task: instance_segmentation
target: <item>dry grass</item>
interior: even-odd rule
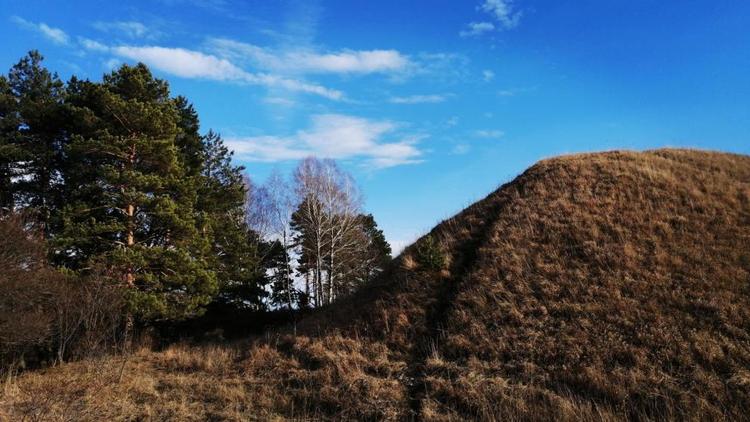
[[[297,338],[282,332],[246,343],[202,346],[176,345],[162,351],[139,351],[123,366],[120,357],[91,360],[26,374],[6,384],[0,404],[0,419],[87,420],[272,420],[276,419],[397,420],[417,418],[427,420],[687,420],[746,419],[750,411],[750,157],[684,150],[662,150],[644,153],[618,152],[568,156],[541,162],[507,185],[431,231],[445,253],[445,268],[439,272],[422,270],[415,258],[416,246],[409,247],[386,274],[375,284],[334,309],[324,310],[299,323]]]

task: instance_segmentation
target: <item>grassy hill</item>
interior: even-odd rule
[[[441,224],[405,251],[376,283],[334,308],[321,310],[297,324],[295,336],[290,326],[259,338],[231,344],[174,345],[156,352],[144,347],[128,357],[107,357],[29,373],[5,384],[0,402],[0,418],[99,420],[104,419],[259,420],[292,418],[460,420],[464,419],[513,420],[744,419],[750,412],[750,157],[701,151],[659,150],[647,152],[614,152],[565,156],[540,162],[500,189]],[[428,266],[426,255],[441,255],[442,266]]]

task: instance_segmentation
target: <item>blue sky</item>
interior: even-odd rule
[[[397,250],[434,225],[518,174],[537,160],[564,153],[625,148],[634,150],[677,145],[750,154],[750,2],[722,0],[514,0],[334,1],[316,0],[155,0],[138,2],[4,0],[0,2],[0,67],[5,71],[30,49],[38,49],[47,57],[46,64],[66,79],[73,74],[94,79],[121,63],[146,62],[158,76],[169,80],[173,93],[185,95],[196,105],[204,128],[221,132],[255,181],[261,183],[274,167],[290,170],[298,158],[311,154],[336,158],[359,179],[367,205]]]

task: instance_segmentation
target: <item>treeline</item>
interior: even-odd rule
[[[197,112],[185,97],[171,95],[167,82],[154,77],[145,65],[122,65],[98,82],[71,77],[66,83],[42,65],[42,56],[33,50],[0,78],[0,199],[2,234],[26,239],[0,239],[5,258],[0,269],[0,317],[5,318],[24,300],[5,300],[24,288],[24,278],[35,278],[42,267],[50,267],[69,284],[101,283],[122,293],[123,323],[186,319],[200,314],[209,305],[262,310],[282,307],[288,309],[327,305],[348,294],[377,274],[390,258],[390,248],[371,215],[362,213],[360,196],[352,178],[331,160],[303,159],[290,180],[275,172],[264,185],[254,188],[218,134],[211,131],[202,135]],[[15,324],[5,320],[0,321],[0,341],[7,342],[1,330]],[[37,246],[22,250],[26,240]]]
[[[353,179],[332,160],[321,160],[311,157],[301,161],[293,173],[291,182],[278,172],[273,173],[264,185],[252,191],[249,216],[253,228],[265,238],[273,238],[269,255],[274,263],[271,277],[273,285],[272,303],[289,308],[329,305],[339,298],[348,295],[377,275],[391,259],[391,248],[371,214],[363,214],[361,195]],[[295,288],[295,279],[300,280]]]

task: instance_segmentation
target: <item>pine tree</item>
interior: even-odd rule
[[[289,271],[290,268],[288,264],[290,260],[289,253],[281,241],[277,240],[270,243],[268,252],[267,265],[272,272],[270,279],[271,281],[271,302],[277,306],[285,306],[290,312],[293,308],[293,304],[297,302],[297,293],[294,287],[292,275]]]
[[[69,100],[82,120],[78,127],[79,131],[68,151],[70,155],[66,193],[68,204],[62,214],[64,225],[62,234],[57,241],[59,259],[67,265],[81,269],[94,262],[102,262],[120,274],[120,281],[128,288],[132,311],[145,318],[178,318],[194,314],[213,297],[217,289],[216,275],[207,262],[211,249],[211,239],[202,235],[202,224],[197,218],[198,187],[177,141],[182,133],[179,127],[180,110],[170,97],[167,83],[154,78],[144,64],[134,66],[123,66],[105,77],[101,84],[72,80]]]
[[[203,152],[197,209],[205,223],[204,235],[212,240],[212,247],[209,261],[217,273],[220,292],[218,300],[236,307],[247,307],[257,310],[264,308],[264,298],[268,295],[265,287],[268,282],[266,278],[262,255],[259,250],[261,241],[260,236],[248,227],[245,214],[248,189],[243,177],[243,167],[234,166],[231,161],[232,155],[218,134],[210,131],[202,140]]]
[[[184,96],[179,96],[174,99],[174,103],[178,113],[177,125],[179,129],[175,141],[185,173],[191,177],[195,177],[199,175],[204,168],[205,160],[211,158],[205,154],[204,138],[200,134],[200,124],[198,115],[193,106]]]
[[[11,146],[12,151],[5,151],[5,155],[11,157],[12,163],[5,165],[12,167],[14,180],[10,189],[17,207],[28,208],[34,211],[42,226],[42,234],[48,237],[51,232],[50,221],[61,200],[60,191],[62,182],[61,163],[67,138],[63,129],[65,117],[63,100],[65,95],[64,85],[56,75],[50,72],[42,66],[43,56],[37,51],[32,51],[10,69],[7,85],[15,103],[15,112],[11,112],[11,119],[3,125],[15,126],[12,135],[6,136],[5,146]]]
[[[8,79],[4,76],[0,74],[0,210],[11,210],[14,206],[13,183],[14,169],[22,154],[22,150],[19,150],[17,138],[20,122],[18,117],[16,100],[12,92]]]
[[[369,282],[378,274],[384,270],[391,260],[391,247],[387,241],[382,230],[378,228],[377,224],[372,214],[360,215],[359,222],[363,231],[365,242],[364,247],[361,248],[362,254],[361,263],[360,282],[364,284]]]

